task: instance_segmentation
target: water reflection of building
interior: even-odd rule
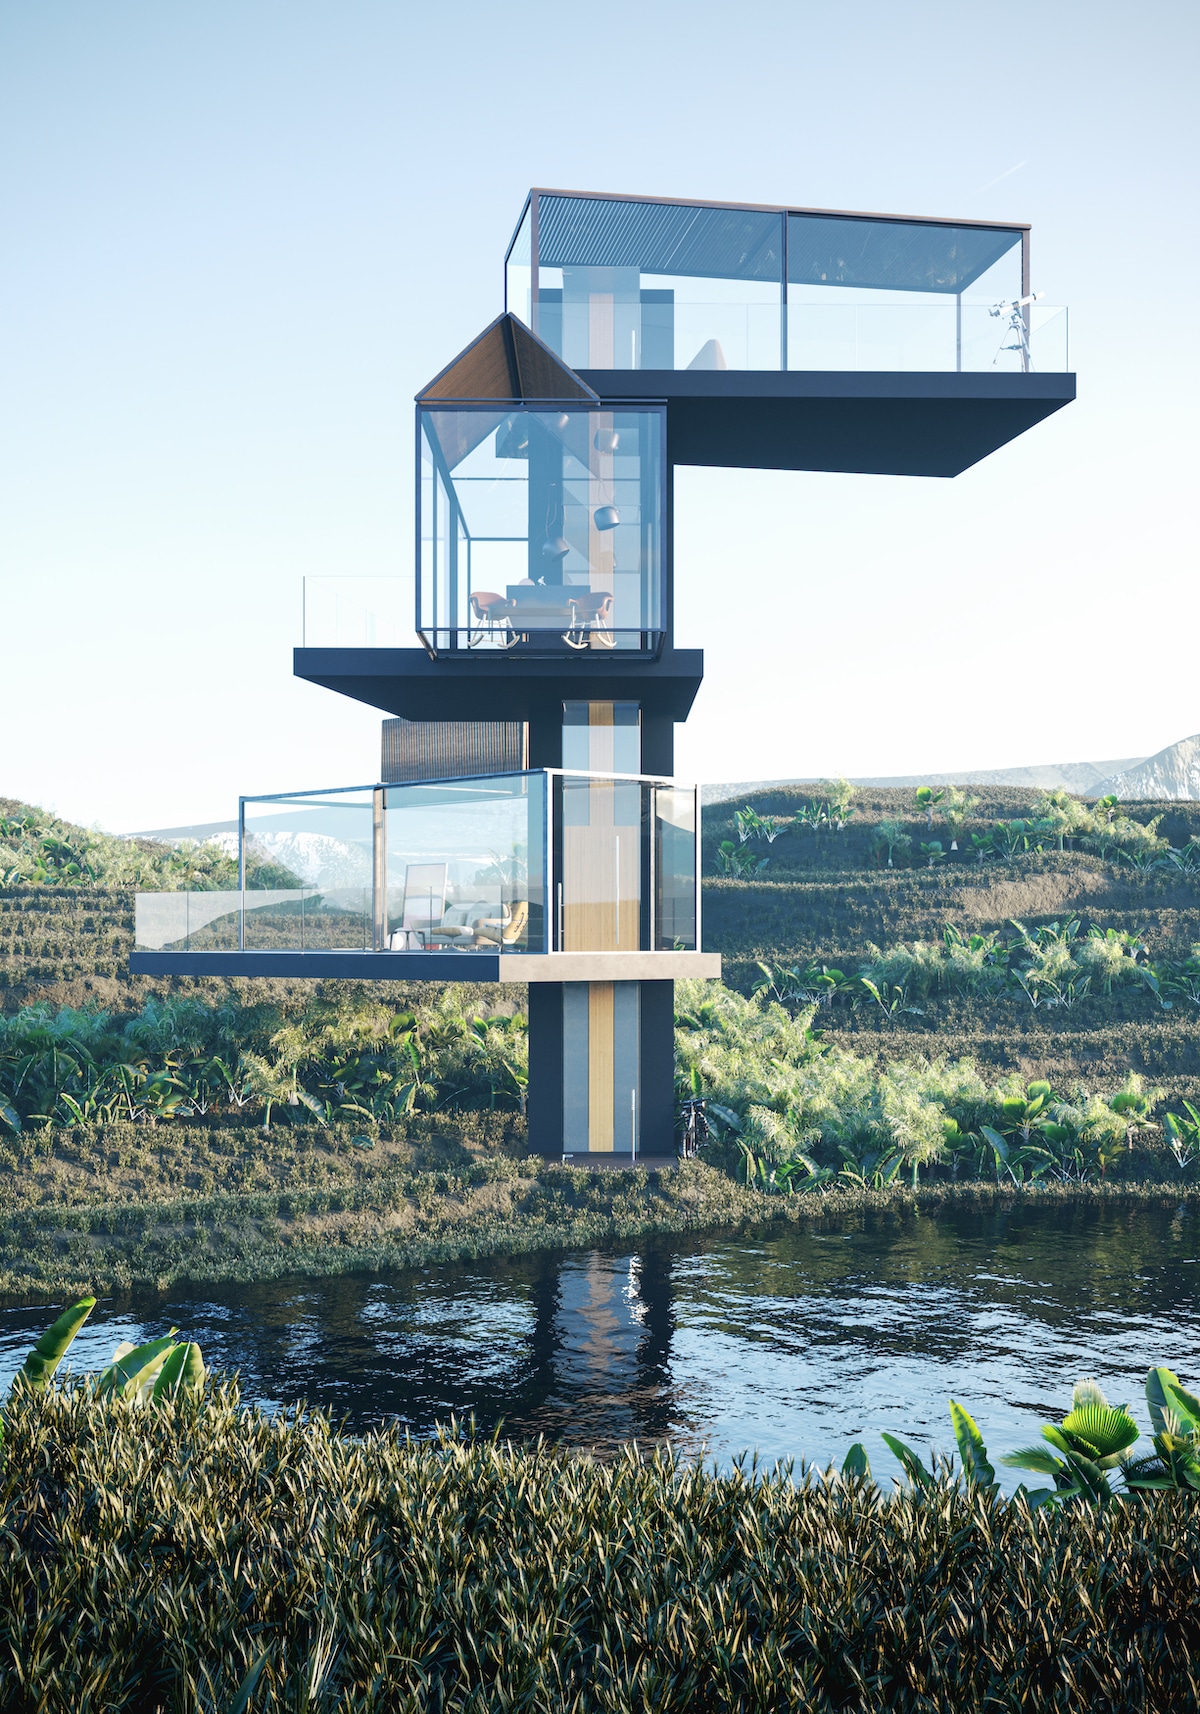
[[[627,1440],[654,1441],[666,1437],[679,1418],[670,1369],[670,1344],[674,1326],[670,1257],[655,1248],[638,1255],[609,1255],[598,1252],[564,1259],[558,1266],[557,1290],[547,1351],[549,1388],[543,1409],[551,1433],[559,1413],[570,1413],[577,1428],[582,1417],[598,1448]]]

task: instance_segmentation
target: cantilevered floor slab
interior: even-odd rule
[[[295,979],[384,980],[496,983],[674,980],[721,977],[721,956],[715,953],[662,951],[531,953],[446,952],[264,951],[135,951],[130,954],[130,969],[133,974],[201,976],[285,977]]]
[[[657,659],[624,650],[595,650],[582,654],[541,657],[516,651],[483,650],[450,654],[434,660],[423,649],[349,648],[297,648],[294,657],[295,675],[391,714],[413,720],[528,721],[548,717],[560,720],[564,700],[638,700],[645,715],[685,721],[704,677],[702,650],[667,650]]]
[[[580,375],[605,401],[667,401],[667,454],[670,464],[936,477],[954,477],[1075,399],[1075,374],[701,370],[580,370]]]

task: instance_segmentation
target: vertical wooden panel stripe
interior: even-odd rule
[[[614,1145],[614,998],[613,983],[589,984],[588,1049],[589,1079],[589,1152],[612,1152]]]

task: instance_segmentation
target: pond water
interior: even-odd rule
[[[613,1249],[464,1262],[378,1275],[172,1290],[166,1297],[104,1300],[71,1350],[75,1370],[100,1368],[122,1337],[141,1343],[175,1325],[199,1342],[211,1367],[239,1371],[244,1398],[274,1409],[302,1399],[328,1407],[355,1430],[393,1419],[422,1436],[455,1414],[519,1440],[542,1435],[609,1454],[625,1441],[664,1442],[727,1466],[739,1453],[839,1463],[852,1440],[864,1441],[878,1477],[899,1473],[878,1436],[886,1428],[921,1448],[953,1446],[945,1401],[953,1395],[975,1415],[993,1456],[1037,1439],[1040,1424],[1066,1408],[1074,1380],[1094,1374],[1115,1404],[1128,1401],[1147,1433],[1143,1388],[1147,1366],[1163,1362],[1194,1387],[1200,1379],[1200,1215],[1177,1207],[1081,1204],[858,1215],[772,1235],[649,1240]],[[3,1388],[51,1316],[45,1308],[0,1310],[0,1384]],[[1021,1475],[1003,1471],[1009,1489]]]

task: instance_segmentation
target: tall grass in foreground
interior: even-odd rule
[[[16,1714],[139,1710],[564,1711],[779,1709],[944,1711],[1185,1709],[1200,1702],[1200,1510],[1166,1494],[1132,1505],[1051,1515],[1000,1501],[941,1472],[929,1489],[884,1495],[866,1479],[743,1469],[726,1476],[631,1450],[611,1465],[541,1447],[524,1451],[454,1433],[418,1445],[389,1430],[354,1440],[318,1414],[272,1419],[241,1407],[231,1387],[151,1411],[78,1387],[54,1387],[10,1400],[0,1495],[0,1705]]]

